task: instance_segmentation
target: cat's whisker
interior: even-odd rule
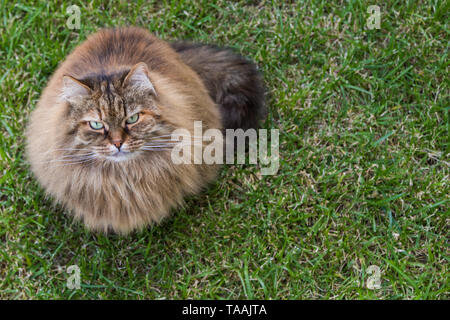
[[[43,164],[62,163],[75,163],[79,161],[90,160],[88,159],[56,159],[48,161],[44,162],[40,162]],[[97,157],[93,157],[89,159],[93,159]]]
[[[79,157],[93,155],[96,153],[92,152],[88,152],[90,153],[76,154],[71,154],[62,156],[61,158]]]
[[[143,145],[142,141],[141,143],[136,143],[130,144],[129,143],[127,147],[130,148],[138,147],[142,145]]]
[[[88,153],[90,154],[74,155],[69,155],[63,156],[59,158],[46,161],[42,161],[39,163],[45,163],[62,162],[77,161],[85,159],[93,158],[97,157],[95,153]]]
[[[181,141],[153,141],[155,142],[147,143],[144,145],[155,144],[162,144],[175,145],[179,143],[181,143]]]
[[[177,134],[175,135],[178,139],[180,137],[195,138],[200,139],[204,137],[200,136],[186,135],[181,134]],[[171,135],[156,136],[149,139],[150,140],[152,140],[162,138],[169,137],[173,137],[173,134],[169,134]]]
[[[66,159],[73,159],[82,158],[87,156],[91,156],[95,154],[86,154],[84,155],[69,155],[63,156],[53,159],[46,161],[41,161],[44,162],[53,161],[57,161]]]
[[[148,141],[142,144],[153,144],[168,143],[179,143],[182,141],[165,140],[167,141],[161,140],[157,140],[153,141]]]
[[[65,151],[90,151],[90,149],[86,148],[59,148],[55,149],[50,149],[44,152],[44,154],[48,154],[52,152]]]
[[[70,163],[77,163],[77,162],[89,160],[96,159],[98,158],[97,155],[93,155],[95,154],[87,156],[82,157],[67,159],[54,159],[47,162],[50,163],[57,162]]]
[[[157,150],[153,149],[144,149],[141,151],[151,151],[156,152],[169,151],[169,149],[161,150],[162,149]]]
[[[176,143],[180,141],[164,140],[155,140],[153,141],[147,141],[144,143],[142,144],[152,144],[167,143]]]
[[[139,150],[150,151],[167,151],[165,150],[169,151],[174,149],[168,148],[142,148]]]
[[[161,144],[157,145],[147,144],[149,145],[144,145],[140,147],[162,147],[173,148],[177,145],[169,145]]]
[[[88,150],[88,148],[58,148],[56,149],[51,149],[48,151],[63,151],[70,150],[68,151],[73,150]]]
[[[90,159],[82,161],[69,163],[57,164],[52,165],[52,167],[62,167],[72,165],[87,164],[95,162],[98,159],[96,158],[92,158],[94,159]]]
[[[173,135],[169,134],[167,135],[163,135],[152,137],[151,139],[161,138],[166,137],[170,137]]]
[[[144,145],[184,145],[188,144],[199,143],[203,141],[189,140],[187,141],[168,141],[166,142],[164,141],[152,143],[147,143]]]
[[[179,143],[173,144],[157,143],[153,144],[146,144],[142,146],[174,146],[178,144]]]

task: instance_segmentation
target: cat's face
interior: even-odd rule
[[[67,131],[67,143],[70,155],[75,156],[74,160],[87,163],[99,159],[109,161],[123,161],[131,159],[149,152],[159,152],[169,149],[171,145],[170,138],[171,127],[162,121],[157,105],[156,91],[149,79],[146,64],[136,64],[128,73],[111,78],[78,80],[68,76],[64,76],[64,84],[63,95],[70,105],[68,114],[70,126]]]

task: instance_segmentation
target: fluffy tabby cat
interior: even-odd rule
[[[261,77],[252,63],[228,50],[206,45],[182,43],[168,44],[140,28],[103,29],[91,36],[71,53],[52,76],[33,113],[27,132],[27,154],[33,171],[47,192],[85,223],[89,229],[125,233],[159,221],[168,215],[170,210],[181,204],[185,196],[197,193],[217,176],[218,165],[196,164],[172,164],[170,134],[176,129],[186,129],[193,134],[194,120],[202,121],[203,129],[212,128],[254,128],[265,115]]]

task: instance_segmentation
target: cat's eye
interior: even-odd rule
[[[103,123],[96,121],[89,121],[89,124],[91,128],[95,130],[99,130],[103,128],[104,127]]]
[[[139,114],[138,113],[128,118],[126,121],[127,124],[131,124],[136,123],[139,118]]]

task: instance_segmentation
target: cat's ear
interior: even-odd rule
[[[149,77],[148,72],[148,68],[145,62],[140,62],[133,66],[127,75],[123,82],[123,87],[139,87],[150,92],[156,96],[156,91]]]
[[[71,76],[67,75],[63,76],[63,86],[61,95],[63,99],[70,102],[89,95],[91,94],[91,89],[80,81]]]

